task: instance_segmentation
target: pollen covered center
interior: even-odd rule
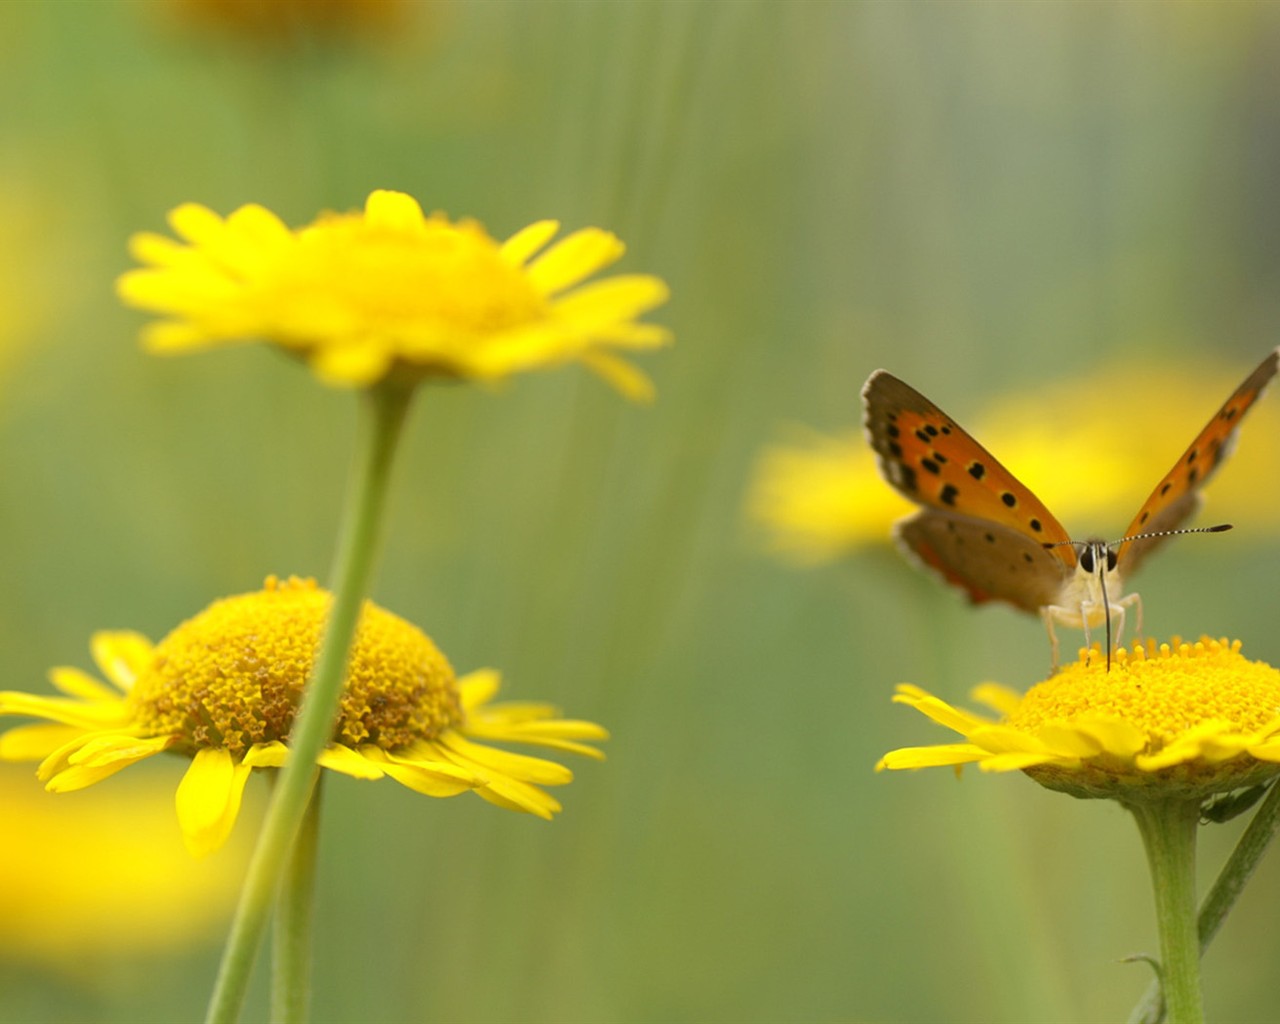
[[[148,734],[182,736],[181,749],[222,748],[241,756],[252,744],[287,740],[302,692],[317,655],[332,597],[312,580],[268,578],[262,591],[223,599],[172,631],[156,648],[153,663],[140,675],[128,697],[132,712]],[[389,751],[436,736],[464,721],[455,676],[447,660],[420,629],[367,601],[353,647],[333,741],[350,747],[371,743]]]
[[[1108,670],[1105,658],[1094,650],[1031,689],[1009,715],[1007,725],[1033,732],[1041,726],[1101,719],[1118,719],[1137,727],[1150,738],[1148,750],[1157,750],[1194,727],[1210,722],[1229,723],[1236,732],[1249,733],[1274,723],[1280,712],[1280,670],[1263,663],[1249,661],[1240,654],[1240,643],[1204,638],[1196,643],[1148,644],[1118,649]]]

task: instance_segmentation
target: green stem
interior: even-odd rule
[[[290,757],[280,774],[248,871],[206,1016],[207,1024],[233,1024],[238,1018],[264,928],[318,772],[316,758],[329,741],[343,687],[347,658],[371,578],[379,540],[393,457],[413,392],[408,386],[385,383],[362,395],[365,437],[360,442],[335,557],[332,579],[333,604],[317,660],[289,739]]]
[[[1131,803],[1127,806],[1134,815],[1144,842],[1152,878],[1161,951],[1160,972],[1165,1001],[1172,1024],[1204,1024],[1199,965],[1199,941],[1195,910],[1195,846],[1201,803],[1198,799],[1170,799]]]
[[[309,995],[316,863],[323,778],[322,774],[317,780],[286,869],[278,901],[273,932],[273,967],[270,1020],[273,1024],[302,1024],[307,1018]]]
[[[1280,784],[1272,786],[1266,798],[1254,815],[1201,907],[1198,922],[1199,949],[1202,956],[1218,931],[1223,921],[1259,863],[1265,851],[1280,829]],[[1155,979],[1129,1017],[1130,1024],[1156,1024],[1164,1018],[1161,984]]]

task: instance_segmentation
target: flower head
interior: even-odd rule
[[[223,218],[204,207],[188,203],[170,212],[170,224],[184,242],[146,232],[131,239],[132,252],[147,267],[124,273],[117,286],[125,302],[170,317],[144,329],[144,343],[153,351],[170,353],[262,338],[307,359],[319,377],[331,384],[365,387],[394,373],[412,380],[428,376],[492,380],[544,366],[580,360],[634,399],[651,397],[650,381],[618,353],[657,347],[670,341],[667,330],[636,319],[668,298],[665,284],[653,275],[621,275],[585,284],[584,280],[619,259],[625,247],[613,234],[592,227],[576,231],[545,249],[560,226],[554,221],[538,221],[498,244],[473,220],[451,221],[439,213],[426,217],[415,200],[398,192],[374,191],[361,213],[327,214],[295,232],[262,206],[248,205]]]
[[[0,691],[0,714],[31,716],[45,722],[21,726],[0,737],[0,760],[43,759],[37,774],[54,793],[82,789],[154,754],[169,750],[193,759],[177,791],[177,812],[184,837],[193,853],[204,854],[223,844],[235,821],[250,769],[281,767],[289,756],[288,738],[302,690],[314,661],[332,598],[311,580],[270,578],[264,590],[219,600],[154,645],[136,632],[96,633],[91,644],[95,660],[114,688],[75,668],[54,668],[50,678],[64,698]],[[550,705],[534,703],[489,704],[499,687],[498,673],[484,669],[457,680],[447,660],[424,634],[408,622],[368,602],[350,657],[340,716],[319,765],[363,780],[389,777],[421,793],[445,798],[469,790],[500,806],[550,819],[561,805],[540,787],[568,783],[573,773],[557,763],[493,748],[472,740],[517,741],[601,758],[588,741],[606,739],[607,732],[593,723],[561,719]]]
[[[979,686],[972,695],[1001,714],[999,721],[953,707],[913,685],[900,685],[896,699],[964,736],[964,743],[898,749],[887,754],[876,768],[898,769],[976,763],[984,771],[1022,770],[1040,784],[1081,797],[1108,797],[1129,801],[1161,797],[1205,797],[1249,786],[1280,774],[1280,670],[1242,657],[1239,643],[1205,638],[1192,645],[1175,640],[1157,647],[1155,640],[1116,651],[1109,668],[1096,647],[1022,696],[992,683]]]

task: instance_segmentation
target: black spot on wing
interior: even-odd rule
[[[900,444],[895,441],[890,441],[887,446],[889,453],[896,459],[900,460],[903,456],[903,450]]]
[[[956,499],[959,493],[957,488],[953,485],[948,483],[942,489],[938,497],[943,503],[954,507]]]
[[[1041,532],[1043,528],[1039,519],[1033,517],[1029,522],[1030,528],[1035,532]]]
[[[1006,491],[1001,494],[1001,501],[1008,507],[1012,508],[1017,505],[1017,497],[1011,492]]]
[[[984,476],[986,472],[986,467],[982,462],[974,460],[967,468],[968,473],[976,480],[981,480]]]
[[[939,465],[931,459],[927,457],[921,460],[921,467],[933,475],[939,475],[941,471]]]

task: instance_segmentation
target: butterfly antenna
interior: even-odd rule
[[[1130,541],[1159,538],[1192,533],[1221,533],[1233,529],[1233,524],[1225,523],[1207,527],[1186,528],[1164,531],[1157,531],[1133,535],[1111,542],[1108,546],[1116,546]]]

